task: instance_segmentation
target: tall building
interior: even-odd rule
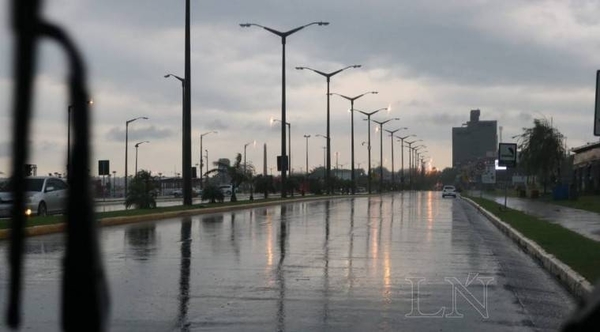
[[[493,120],[489,120],[483,121],[479,120],[481,113],[479,109],[470,111],[470,120],[459,127],[452,127],[452,167],[461,167],[481,161],[485,162],[496,158],[498,145],[497,130],[497,121]]]

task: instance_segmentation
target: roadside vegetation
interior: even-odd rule
[[[133,206],[137,209],[152,209],[156,207],[155,193],[157,189],[156,182],[156,178],[152,176],[150,172],[145,170],[140,170],[131,181],[128,190],[125,202],[125,206],[128,208]]]
[[[95,216],[97,220],[106,218],[139,216],[157,214],[168,212],[184,211],[191,210],[198,210],[219,207],[233,207],[250,204],[276,203],[286,200],[279,197],[276,198],[262,199],[258,201],[251,201],[247,200],[232,202],[217,202],[213,204],[204,202],[202,203],[189,206],[184,206],[180,205],[176,206],[158,207],[151,209],[134,209],[104,212],[97,212]],[[64,222],[64,215],[54,215],[44,217],[34,216],[26,219],[26,227],[56,224]],[[0,219],[0,230],[10,228],[10,219]]]
[[[544,249],[548,253],[553,255],[584,277],[590,282],[593,283],[600,278],[600,242],[595,241],[563,227],[559,225],[548,222],[516,210],[511,209],[507,209],[502,205],[484,198],[472,197],[468,197],[478,204],[495,215],[503,221],[507,223],[520,232],[526,237],[534,241]]]
[[[213,173],[221,174],[226,176],[229,180],[232,187],[230,201],[235,203],[237,200],[237,196],[236,194],[237,190],[241,184],[251,181],[254,170],[253,165],[243,164],[242,161],[242,155],[238,152],[232,165],[229,164],[229,160],[225,160],[214,162],[215,168],[207,172],[206,175],[207,176]]]

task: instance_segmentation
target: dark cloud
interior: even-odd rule
[[[593,111],[594,59],[593,27],[600,7],[589,2],[519,1],[377,0],[366,5],[364,0],[328,1],[306,0],[239,0],[192,2],[192,127],[194,131],[218,130],[221,150],[236,149],[250,139],[262,139],[278,146],[280,126],[268,126],[268,116],[280,117],[281,104],[281,43],[279,38],[260,28],[241,28],[238,23],[253,22],[284,31],[314,21],[325,20],[331,23],[328,27],[312,26],[289,37],[286,44],[287,120],[292,122],[293,142],[302,148],[302,134],[325,134],[324,96],[325,80],[313,74],[294,70],[294,66],[307,66],[328,72],[354,63],[363,65],[362,69],[349,71],[332,79],[331,91],[351,95],[377,89],[381,94],[360,100],[357,109],[372,110],[392,104],[394,111],[388,116],[400,116],[399,126],[409,126],[410,132],[434,141],[441,154],[449,154],[452,128],[466,122],[472,107],[481,108],[485,119],[497,119],[507,135],[513,135],[537,116],[533,110],[540,110],[569,131],[568,136],[574,137],[590,130],[582,117]],[[146,0],[81,1],[47,5],[44,14],[63,25],[82,49],[90,74],[91,95],[98,96],[93,124],[102,137],[94,143],[101,152],[106,142],[123,142],[125,135],[123,121],[142,114],[151,120],[129,127],[129,141],[178,138],[181,130],[181,83],[162,76],[169,72],[183,77],[183,45],[184,3]],[[62,84],[67,70],[63,52],[55,45],[45,41],[39,54],[40,86],[36,96],[45,122],[64,121],[66,90]],[[349,140],[348,102],[332,100],[331,132],[333,143]],[[11,54],[11,32],[8,26],[0,30],[0,54]],[[360,116],[355,116],[356,141],[366,138],[365,125]],[[10,77],[13,71],[8,60],[0,64],[0,79]],[[0,157],[5,164],[10,154],[8,142],[0,145]],[[560,38],[553,39],[549,20],[556,20]],[[0,141],[8,141],[9,123],[0,128]],[[174,151],[161,151],[164,160],[180,160],[169,155]],[[8,96],[0,95],[0,104],[9,105]],[[43,132],[50,137],[63,137],[62,133]],[[449,157],[444,156],[436,159],[449,165]],[[166,162],[163,171],[174,167]]]
[[[174,135],[174,132],[170,129],[162,129],[155,126],[148,126],[150,127],[132,128],[128,129],[128,141],[138,140],[142,140],[161,139],[170,137]],[[105,136],[107,140],[117,142],[123,142],[125,139],[125,129],[118,127],[114,127],[109,130]]]

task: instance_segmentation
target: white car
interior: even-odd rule
[[[444,198],[447,196],[451,196],[455,198],[456,198],[456,189],[454,186],[450,185],[445,185],[442,190],[442,198]]]
[[[25,186],[25,209],[24,214],[28,216],[32,215],[45,216],[51,214],[65,214],[68,195],[68,187],[66,182],[61,179],[55,177],[33,176],[24,178]],[[0,185],[0,217],[10,217],[13,202],[12,189],[8,181]]]
[[[219,190],[225,195],[229,196],[232,195],[233,192],[232,185],[221,185],[220,187],[219,185]]]

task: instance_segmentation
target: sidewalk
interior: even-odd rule
[[[600,214],[561,206],[542,201],[526,198],[508,197],[506,205],[510,208],[516,210],[529,214],[552,223],[558,224],[593,240],[600,242]],[[504,205],[504,196],[494,196],[489,194],[483,193],[483,198],[492,200],[500,204]],[[479,191],[470,191],[471,197],[481,197]]]

